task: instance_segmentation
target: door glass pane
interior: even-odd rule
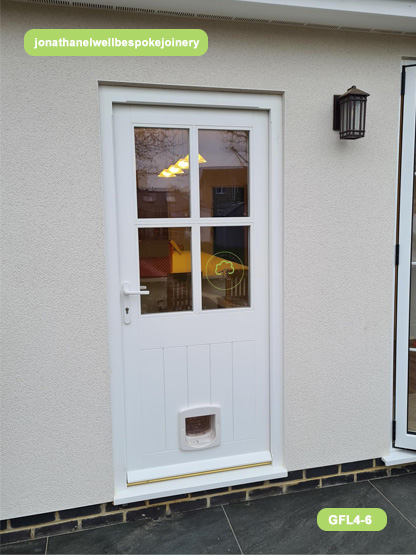
[[[202,286],[202,309],[218,309],[250,306],[249,291],[249,228],[245,226],[230,226],[228,227],[201,227],[201,264]]]
[[[136,171],[137,203],[138,218],[189,217],[190,213],[189,157],[189,131],[184,129],[148,128],[135,128],[135,149]]]
[[[249,132],[241,130],[199,130],[198,134],[199,142],[199,168],[200,190],[200,209],[201,217],[236,217],[249,215],[248,202],[248,142]]]
[[[414,191],[413,200],[413,205],[412,226],[412,262],[416,262],[416,195],[416,191]]]
[[[413,198],[413,214],[412,237],[411,277],[410,300],[409,344],[410,348],[416,348],[416,180],[414,177]],[[408,433],[416,433],[416,352],[409,350],[408,371]],[[416,157],[414,170],[416,175]]]
[[[149,314],[167,312],[187,311],[192,310],[191,246],[191,228],[144,228],[139,230],[140,285],[148,287],[149,295],[141,295],[141,314]]]
[[[416,433],[416,352],[409,352],[409,372],[408,395],[408,433]]]
[[[409,341],[409,346],[412,348],[416,348],[416,267],[412,266],[411,277],[410,302]]]

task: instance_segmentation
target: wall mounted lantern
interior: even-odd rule
[[[339,131],[340,139],[347,139],[351,140],[361,138],[365,136],[366,108],[368,93],[358,89],[354,85],[341,95],[334,95],[334,104],[333,129]]]

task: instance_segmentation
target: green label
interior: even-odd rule
[[[24,46],[26,53],[32,56],[201,56],[208,50],[208,36],[203,30],[197,29],[31,29],[24,35]]]
[[[387,524],[387,516],[384,510],[377,508],[325,508],[320,511],[317,516],[317,523],[320,528],[325,531],[379,531],[385,528]]]

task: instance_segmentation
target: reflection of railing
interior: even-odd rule
[[[231,294],[231,298],[235,298],[248,299],[248,278],[247,273],[243,276],[241,271],[235,271],[235,275],[231,276],[231,289],[229,289],[229,293]]]
[[[167,284],[167,311],[170,312],[183,311],[192,310],[192,288],[191,273],[176,273],[174,274],[169,274]]]
[[[247,274],[240,271],[235,271],[233,275],[227,277],[227,288],[225,292],[225,300],[227,305],[236,307],[241,306],[248,306],[248,278]]]
[[[220,278],[210,277],[210,279],[204,278],[202,282],[203,308],[209,309],[212,308],[228,308],[249,306],[249,284],[247,271],[236,271],[231,275],[226,278]]]
[[[191,273],[175,273],[169,274],[165,277],[147,279],[140,282],[149,288],[151,299],[142,300],[142,311],[145,303],[147,308],[143,313],[191,311],[193,307],[192,296],[192,282]],[[209,281],[206,277],[202,277],[202,308],[207,309],[241,307],[249,306],[249,283],[247,271],[243,272],[238,270],[225,278],[211,276]],[[162,283],[166,283],[166,290],[164,287]],[[162,293],[163,289],[166,293]]]

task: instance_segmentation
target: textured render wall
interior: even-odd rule
[[[97,80],[285,90],[285,269],[285,463],[290,470],[377,457],[388,451],[390,440],[391,360],[394,227],[400,56],[416,56],[416,41],[411,38],[176,19],[5,2],[2,12],[3,70],[3,222],[4,226],[3,315],[5,365],[2,376],[3,409],[1,519],[111,500],[112,494],[110,404],[103,220]],[[201,27],[209,33],[209,52],[202,58],[187,59],[176,73],[174,58],[29,58],[23,51],[23,35],[29,28],[68,28]],[[354,84],[371,93],[368,110],[368,138],[353,142],[339,141],[332,129],[332,96]]]

